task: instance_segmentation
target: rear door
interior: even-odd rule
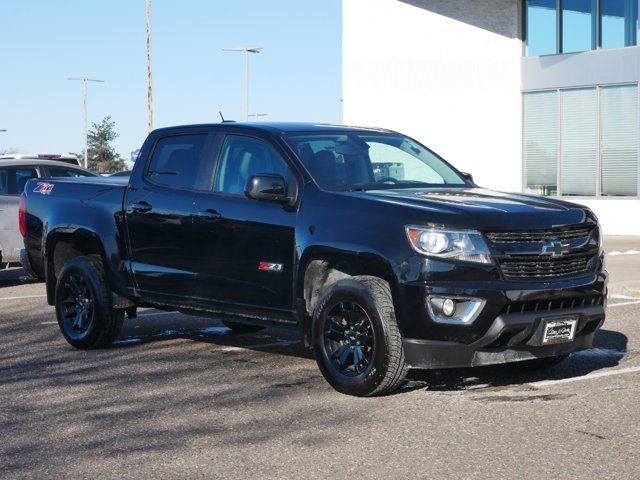
[[[39,178],[38,168],[34,165],[8,166],[4,167],[0,166],[0,251],[2,258],[2,262],[15,262],[19,260],[18,249],[23,247],[23,241],[18,229],[18,217],[19,197],[22,192],[27,181],[32,178]]]
[[[213,159],[212,147],[214,135],[211,131],[189,131],[158,137],[153,144],[145,166],[137,170],[131,180],[125,200],[125,210],[132,269],[137,286],[141,290],[168,298],[180,299],[193,295],[195,266],[199,259],[194,240],[192,216],[196,191],[210,187]]]
[[[287,163],[278,147],[265,138],[231,130],[227,132],[221,140],[212,189],[207,192],[201,192],[196,195],[194,214],[194,229],[197,241],[195,253],[198,257],[196,264],[196,294],[203,300],[227,303],[236,305],[291,310],[292,304],[296,212],[286,208],[282,204],[251,200],[245,196],[244,192],[249,176],[257,174],[277,174],[283,176],[289,185],[297,181],[293,170]]]

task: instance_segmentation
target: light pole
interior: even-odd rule
[[[241,47],[237,48],[223,48],[223,51],[239,51],[245,53],[245,70],[244,74],[245,80],[245,96],[244,101],[245,117],[245,121],[249,121],[249,53],[259,53],[264,47]]]
[[[253,114],[250,114],[249,117],[255,117],[255,121],[258,122],[260,117],[263,117],[268,116],[268,113],[257,113]]]
[[[146,7],[147,37],[146,35],[147,58],[147,72],[148,94],[148,133],[153,130],[153,103],[152,80],[151,57],[151,0],[147,0]]]
[[[87,103],[87,83],[91,81],[104,83],[104,80],[93,79],[86,77],[71,77],[66,80],[83,81],[83,96],[84,118],[84,167],[88,169],[88,126]]]

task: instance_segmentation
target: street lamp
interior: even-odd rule
[[[249,119],[249,53],[259,53],[264,47],[240,47],[236,48],[223,48],[222,51],[237,51],[245,53],[245,95],[244,102],[245,116],[245,120],[248,121]]]
[[[84,117],[84,146],[85,144],[84,153],[84,167],[88,169],[88,130],[87,107],[87,83],[91,81],[92,82],[99,82],[104,83],[104,80],[93,79],[86,77],[71,77],[66,80],[83,81],[83,95]]]
[[[255,121],[258,122],[260,117],[263,117],[268,116],[268,113],[257,113],[253,114],[250,114],[249,117],[255,117]]]

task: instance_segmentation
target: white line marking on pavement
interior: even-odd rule
[[[223,347],[219,350],[228,352],[229,351],[238,351],[250,349],[266,348],[277,347],[289,346],[294,344],[301,343],[298,341],[282,341],[278,342],[265,344],[261,344],[241,346],[235,346]]]
[[[640,250],[627,250],[625,251],[613,251],[608,253],[607,255],[611,256],[630,255],[638,255],[640,254]]]
[[[609,295],[609,298],[619,299],[630,300],[640,300],[640,297],[625,295]]]
[[[618,303],[610,304],[612,303],[607,304],[607,308],[617,307],[622,306],[637,304],[640,304],[640,300],[636,300],[638,301],[631,301]]]
[[[593,372],[579,377],[575,377],[555,380],[546,380],[537,382],[533,382],[526,384],[536,387],[545,387],[559,384],[570,383],[585,380],[630,373],[636,373],[640,372],[640,366],[635,367],[630,367],[619,369],[608,369],[603,371]]]
[[[42,325],[57,324],[59,323],[56,321],[47,321],[39,323]]]
[[[39,298],[43,298],[47,296],[45,295],[32,295],[28,296],[20,296],[10,297],[0,298],[0,301],[5,300],[16,300],[20,299]]]
[[[138,317],[157,316],[174,314],[178,314],[180,312],[167,312],[161,311],[163,312],[146,312],[137,314],[137,318]]]

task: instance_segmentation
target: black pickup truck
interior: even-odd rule
[[[513,362],[526,367],[548,367],[561,361],[571,352],[589,347],[605,316],[607,284],[600,228],[594,214],[587,208],[557,199],[489,191],[476,186],[469,174],[461,173],[416,140],[392,131],[331,125],[223,123],[158,129],[150,134],[129,178],[31,179],[21,200],[20,226],[31,268],[46,279],[47,299],[54,307],[62,334],[74,348],[108,347],[118,336],[126,312],[133,316],[138,306],[215,316],[231,328],[244,332],[276,324],[299,329],[303,343],[313,348],[321,373],[337,391],[358,396],[384,394],[400,386],[409,369],[463,367]]]

